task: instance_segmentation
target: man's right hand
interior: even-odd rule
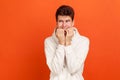
[[[59,29],[59,27],[56,31],[56,35],[59,41],[59,44],[64,45],[65,45],[65,40],[64,29]]]

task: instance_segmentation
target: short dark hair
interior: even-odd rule
[[[56,12],[56,22],[58,19],[58,15],[65,16],[70,16],[73,21],[74,19],[74,13],[75,15],[73,8],[67,5],[63,5],[59,7]]]

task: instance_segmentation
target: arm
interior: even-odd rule
[[[46,40],[45,41],[45,52],[48,68],[49,66],[50,71],[56,74],[60,73],[62,71],[64,63],[64,55],[65,57],[64,52],[64,46],[59,44],[59,46],[58,44],[56,49],[54,44],[53,46],[54,43],[50,41]]]
[[[83,65],[87,55],[89,47],[89,40],[88,39],[84,39],[86,40],[84,41],[80,44],[79,43],[81,42],[75,43],[77,44],[74,49],[73,49],[72,45],[71,45],[65,47],[66,57],[67,64],[69,72],[72,74],[76,73],[77,71],[81,69],[82,70],[83,69]]]

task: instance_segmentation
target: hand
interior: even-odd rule
[[[56,35],[59,41],[59,44],[64,45],[65,45],[65,39],[64,30],[60,28],[59,27],[56,31]]]
[[[74,30],[71,26],[71,28],[69,28],[65,31],[67,32],[66,37],[66,46],[67,46],[71,44],[72,38],[74,35]]]

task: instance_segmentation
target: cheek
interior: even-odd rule
[[[71,27],[72,25],[72,23],[66,23],[67,26]]]
[[[57,23],[58,27],[62,26],[62,22],[59,22]]]

